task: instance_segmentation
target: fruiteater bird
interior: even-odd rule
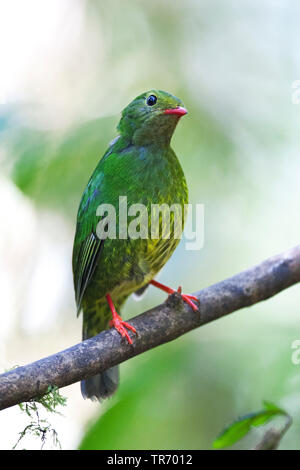
[[[73,270],[75,293],[78,312],[83,311],[83,339],[89,338],[112,326],[132,345],[133,342],[129,332],[136,333],[135,328],[120,318],[120,308],[131,293],[141,294],[150,283],[171,295],[175,290],[154,280],[155,276],[169,259],[179,242],[179,237],[174,237],[175,225],[173,212],[171,212],[170,237],[163,237],[162,217],[159,220],[160,228],[158,237],[110,237],[98,239],[97,228],[100,219],[96,209],[102,204],[110,204],[116,209],[116,233],[119,234],[119,196],[127,196],[127,208],[134,204],[143,204],[149,210],[148,227],[151,221],[150,211],[153,204],[179,205],[182,209],[182,228],[186,217],[185,205],[188,201],[188,190],[184,174],[176,155],[170,146],[171,137],[180,118],[187,113],[181,100],[166,92],[155,90],[151,90],[135,98],[123,111],[118,127],[118,136],[113,140],[94,171],[85,189],[79,206],[73,252]],[[84,398],[101,400],[112,395],[117,388],[119,380],[118,365],[81,382],[81,390]],[[197,311],[196,297],[181,294],[184,301]]]

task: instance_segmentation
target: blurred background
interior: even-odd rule
[[[90,175],[116,131],[121,110],[138,94],[152,88],[169,91],[182,99],[190,113],[179,124],[172,142],[186,174],[192,203],[202,203],[205,207],[205,243],[201,251],[187,251],[182,242],[162,272],[159,280],[189,293],[219,281],[299,243],[300,219],[299,107],[293,98],[293,82],[300,78],[299,25],[300,4],[295,0],[164,0],[101,1],[95,0],[0,0],[0,191],[1,203],[0,267],[1,317],[0,340],[0,367],[2,371],[16,365],[22,365],[71,346],[81,340],[81,318],[76,319],[71,267],[72,248],[78,203]],[[299,324],[300,289],[294,286],[270,300],[231,315],[121,365],[121,385],[114,398],[101,404],[83,401],[78,384],[62,389],[69,405],[61,410],[64,416],[49,416],[64,449],[208,449],[219,432],[238,416],[260,409],[262,400],[270,400],[285,408],[294,417],[294,424],[281,443],[283,449],[300,448],[300,366],[292,363],[292,341],[300,339]],[[11,448],[26,421],[18,406],[1,412],[0,449]],[[125,319],[164,301],[164,294],[150,287],[141,302],[129,299],[123,312]],[[247,449],[258,439],[258,430],[234,447]],[[39,442],[29,438],[21,446],[27,448],[39,448]]]

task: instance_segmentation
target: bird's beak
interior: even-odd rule
[[[172,108],[164,110],[164,114],[171,114],[178,115],[180,117],[185,115],[186,113],[187,115],[187,110],[183,107],[177,106],[179,107],[173,108]]]

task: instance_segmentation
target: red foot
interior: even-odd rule
[[[125,337],[130,344],[134,344],[128,333],[126,329],[126,328],[130,330],[134,333],[137,334],[137,332],[135,328],[126,322],[122,320],[122,318],[118,314],[116,310],[110,295],[108,293],[106,296],[113,318],[109,323],[110,326],[116,328],[116,330],[120,333],[122,337]]]
[[[199,300],[194,296],[190,295],[182,294],[182,289],[180,285],[177,290],[178,293],[180,293],[183,300],[184,301],[190,305],[194,311],[199,311],[198,307],[192,300],[199,302]],[[160,289],[168,293],[168,294],[172,294],[176,291],[173,289],[158,282],[154,280],[153,280],[149,283]]]

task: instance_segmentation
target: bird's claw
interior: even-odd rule
[[[198,311],[199,310],[198,306],[192,301],[200,302],[199,299],[195,296],[184,294],[182,294],[182,288],[180,285],[177,290],[177,291],[169,287],[162,284],[155,280],[153,280],[149,282],[151,284],[167,293],[171,295],[177,292],[181,297],[184,302],[188,303],[194,311]]]
[[[177,290],[177,291],[181,296],[182,300],[192,307],[191,308],[195,311],[198,311],[199,309],[198,307],[193,301],[199,302],[199,300],[196,296],[184,294],[182,294],[182,288],[180,285]]]
[[[121,335],[121,336],[126,338],[129,344],[133,344],[133,342],[128,333],[126,329],[130,330],[137,335],[137,331],[136,330],[133,326],[126,322],[122,320],[122,318],[118,315],[114,315],[114,316],[113,320],[110,320],[109,324],[110,326],[115,328]]]
[[[188,303],[188,305],[190,305],[194,311],[198,311],[199,309],[199,308],[193,301],[193,300],[199,302],[199,300],[194,296],[183,294],[181,294],[181,296],[184,302]]]

